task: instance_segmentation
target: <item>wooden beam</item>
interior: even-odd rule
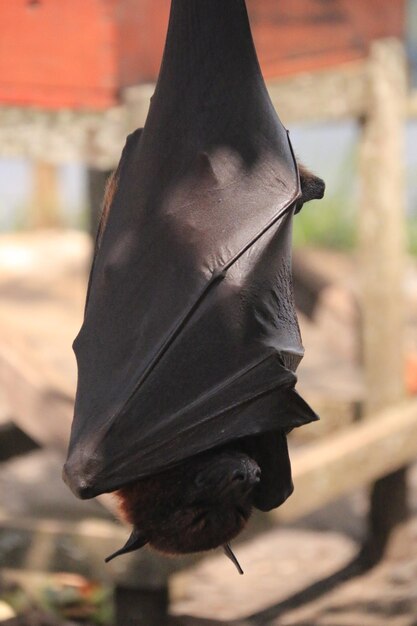
[[[133,588],[150,589],[165,589],[169,574],[191,563],[196,559],[180,558],[178,562],[146,549],[132,553],[105,566],[104,558],[122,546],[128,537],[128,531],[119,524],[97,519],[87,519],[77,522],[72,522],[53,519],[19,518],[7,515],[0,510],[0,534],[12,532],[22,539],[18,552],[11,544],[10,551],[3,550],[1,567],[41,572],[70,570],[88,576],[93,579],[115,583]],[[60,547],[66,545],[64,551]]]
[[[306,72],[277,80],[269,81],[267,86],[272,101],[284,123],[288,125],[298,122],[311,121],[315,122],[359,117],[366,108],[366,64],[362,61],[358,61],[344,64],[338,67],[314,72]]]
[[[397,470],[417,457],[417,400],[413,400],[387,410],[365,421],[315,443],[311,443],[298,450],[291,451],[295,492],[282,507],[270,513],[272,517],[280,521],[290,521],[310,513],[333,500],[359,487],[363,487],[381,476]]]
[[[60,452],[65,460],[73,414],[75,388],[66,378],[31,349],[29,342],[24,340],[14,327],[13,322],[8,315],[0,315],[0,386],[9,410],[19,428],[41,447],[49,447]],[[109,493],[98,497],[99,502],[116,517],[120,517],[115,499]],[[61,318],[60,323],[66,323]]]
[[[39,448],[36,443],[11,420],[0,424],[0,464],[14,457],[25,454]]]
[[[20,335],[14,332],[13,323],[6,315],[0,315],[1,338],[0,343],[0,385],[11,415],[18,426],[40,445],[54,448],[64,453],[67,447],[73,410],[74,390],[60,374],[40,358],[33,351]]]

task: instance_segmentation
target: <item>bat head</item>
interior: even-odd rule
[[[240,451],[224,450],[208,452],[189,459],[173,468],[120,489],[117,493],[124,516],[134,527],[134,532],[125,548],[117,552],[114,556],[137,549],[148,543],[157,550],[169,554],[183,554],[213,549],[221,545],[225,546],[243,529],[251,514],[254,487],[260,482],[260,469],[253,459]]]

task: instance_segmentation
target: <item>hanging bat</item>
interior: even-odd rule
[[[288,136],[270,101],[256,57],[244,0],[173,0],[161,71],[144,128],[129,136],[118,168],[107,191],[88,288],[84,322],[74,345],[78,366],[78,382],[73,423],[64,479],[79,498],[90,498],[106,492],[116,492],[123,513],[134,529],[126,545],[109,559],[148,544],[166,553],[177,554],[223,547],[234,560],[229,544],[246,523],[254,506],[264,512],[280,505],[293,491],[286,435],[293,428],[318,418],[295,390],[295,370],[304,355],[293,300],[291,269],[291,221],[304,202],[324,196],[324,182],[297,165]]]

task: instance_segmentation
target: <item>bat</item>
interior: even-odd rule
[[[173,0],[161,70],[145,126],[129,135],[117,169],[108,186],[87,292],[84,320],[74,345],[78,368],[76,401],[64,479],[79,498],[90,498],[106,492],[115,492],[124,516],[134,527],[127,544],[110,558],[149,545],[165,553],[178,554],[222,547],[239,568],[229,543],[245,526],[253,507],[266,511],[278,506],[293,492],[286,437],[290,430],[318,418],[295,390],[295,370],[304,354],[294,305],[291,271],[291,233],[293,217],[307,201],[323,197],[324,183],[296,162],[287,132],[278,117],[268,95],[257,60],[244,0]]]

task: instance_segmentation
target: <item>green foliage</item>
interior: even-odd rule
[[[356,241],[356,210],[342,198],[335,197],[309,203],[302,210],[294,219],[294,246],[299,247],[308,245],[343,250],[350,250],[354,248]],[[408,215],[406,226],[407,232],[408,250],[410,254],[417,256],[417,214]]]
[[[307,203],[294,220],[294,245],[299,247],[306,246],[313,246],[343,250],[351,250],[356,244],[357,170],[357,144],[353,142],[336,169],[331,175],[332,167],[326,174],[326,170],[316,173],[325,179],[326,187],[324,199]]]
[[[30,599],[26,593],[17,585],[13,585],[0,594],[0,599],[8,604],[14,610],[16,614],[21,614],[28,610],[31,606]]]
[[[345,197],[334,196],[318,201],[311,202],[304,206],[301,212],[294,218],[294,246],[302,246],[309,245],[346,250],[352,249],[355,243],[355,211]]]
[[[108,586],[92,582],[80,576],[69,574],[32,574],[24,573],[18,582],[3,584],[3,588],[0,588],[0,599],[10,606],[18,616],[28,616],[27,624],[32,623],[30,616],[37,613],[48,616],[54,616],[59,622],[87,624],[94,626],[107,626],[114,623],[114,613],[112,589]]]
[[[39,603],[44,610],[51,612],[57,616],[63,618],[77,622],[83,622],[87,621],[92,624],[99,626],[104,626],[111,623],[113,615],[112,598],[111,590],[98,584],[85,582],[83,586],[61,585],[52,577],[48,584],[43,587],[40,594]]]

